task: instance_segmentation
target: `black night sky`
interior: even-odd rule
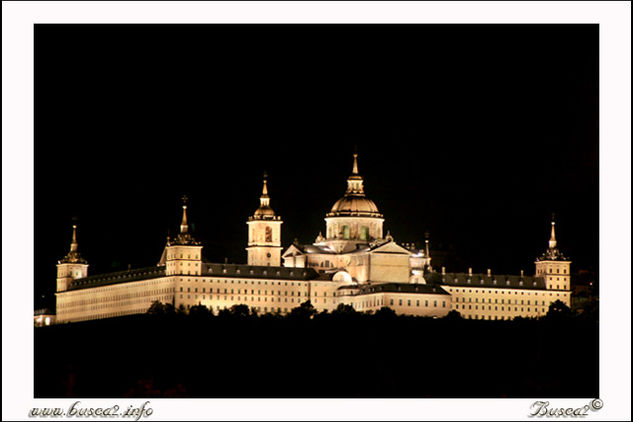
[[[432,255],[450,271],[485,271],[533,274],[534,260],[547,246],[551,213],[556,212],[559,248],[573,260],[572,269],[598,270],[598,25],[35,25],[35,307],[50,303],[55,287],[55,263],[68,252],[73,216],[79,223],[79,249],[90,264],[89,274],[155,265],[160,257],[168,230],[174,235],[180,222],[182,194],[189,195],[189,215],[208,261],[246,263],[246,219],[258,207],[262,173],[268,171],[272,208],[283,217],[282,236],[284,248],[295,238],[308,244],[325,228],[324,215],[344,192],[356,144],[366,192],[386,218],[385,226],[398,242],[420,242],[429,231]]]

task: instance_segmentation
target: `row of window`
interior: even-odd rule
[[[541,274],[550,273],[550,274],[554,273],[553,270],[554,269],[550,267],[547,272],[542,269],[537,270],[537,274]],[[567,269],[565,268],[564,267],[562,272],[563,274],[567,274]],[[561,268],[556,268],[556,273],[560,273]]]
[[[278,312],[279,313],[286,313],[288,312],[288,308],[274,307],[269,307],[271,308],[265,307],[254,307],[250,308],[253,309],[260,313],[262,312],[262,308],[264,313],[268,313],[269,311],[272,313]],[[221,306],[219,305],[214,307],[212,306],[207,307],[211,310],[215,310],[214,309],[218,312],[222,310],[226,310],[228,308],[225,306]],[[189,304],[187,304],[185,309],[189,310],[192,306]]]
[[[487,315],[470,315],[470,314],[466,316],[463,316],[468,319],[472,319],[491,320],[509,320],[514,318],[511,316],[499,316],[493,315],[495,316]]]
[[[455,302],[460,302],[460,297],[455,297]],[[468,297],[468,302],[471,303],[473,302],[472,297]],[[499,303],[498,300],[500,299],[495,298],[493,303]],[[523,305],[524,304],[524,300],[522,298],[519,304]],[[503,304],[505,303],[505,299],[502,298],[500,303]],[[466,302],[466,297],[462,297],[462,302]],[[479,298],[475,298],[475,303],[479,303]],[[492,298],[488,298],[488,303],[492,303]],[[518,299],[515,299],[513,303],[518,304]],[[538,305],[538,301],[536,299],[533,304]],[[508,304],[512,303],[511,299],[508,299]],[[485,303],[485,299],[482,298],[482,299],[481,303]],[[527,305],[530,305],[530,300],[527,300]],[[545,301],[543,300],[541,305],[545,305]]]
[[[398,304],[399,306],[403,306],[403,299],[398,299]],[[419,307],[421,306],[421,302],[420,300],[416,300],[416,302],[415,306]],[[424,300],[424,305],[425,307],[429,307],[429,300]],[[433,300],[433,307],[437,307],[438,302],[437,300]],[[407,300],[407,306],[412,306],[412,300],[408,299],[410,300]],[[390,299],[390,305],[393,306],[394,304],[394,299]],[[446,307],[446,302],[442,300],[442,304],[441,307]]]
[[[129,300],[92,305],[92,306],[85,305],[81,307],[77,306],[73,309],[60,309],[60,315],[73,314],[80,313],[84,314],[87,312],[93,312],[105,309],[116,308],[126,308],[131,305],[144,304],[144,306],[148,306],[156,300],[166,303],[171,302],[172,296],[153,296],[149,297],[144,297],[139,299]]]
[[[231,279],[232,280],[223,279],[225,280],[214,279],[210,279],[208,283],[213,283],[217,282],[219,284],[229,284],[260,285],[269,285],[269,281],[252,281],[244,280],[244,281]],[[201,280],[202,284],[206,282],[206,278],[195,278],[193,279],[189,278],[185,280],[176,280],[179,281],[193,282],[198,282]],[[289,286],[288,282],[274,281],[270,281],[270,285],[272,286],[276,285],[281,286]],[[297,286],[303,286],[303,283],[297,282]],[[290,282],[290,286],[295,286],[295,282]]]
[[[466,305],[461,305],[461,307],[464,311],[465,309],[472,310],[472,305],[468,305],[468,308],[466,308]],[[455,304],[453,309],[459,310],[460,306],[459,304]],[[506,311],[511,312],[512,311],[512,307],[508,306]],[[494,311],[499,311],[499,306],[494,306]],[[505,306],[501,306],[500,311],[505,312]],[[514,307],[514,312],[519,312],[518,307]],[[479,305],[475,305],[475,310],[479,310]],[[488,308],[489,311],[493,310],[491,305],[489,305]],[[524,312],[524,307],[520,307],[520,312]],[[534,308],[534,312],[539,313],[538,308]],[[542,313],[546,313],[546,308],[542,308]],[[481,310],[486,310],[486,307],[482,305]],[[530,313],[532,308],[527,308],[527,312]]]
[[[168,254],[166,258],[170,260],[177,259],[176,254]],[[179,256],[180,259],[184,259],[184,254],[180,253]],[[195,254],[193,259],[199,259],[199,255]],[[189,254],[188,254],[186,259],[192,259],[191,256],[193,255]]]
[[[240,296],[234,297],[236,296],[224,296],[223,295],[224,299],[218,295],[215,300],[234,301],[238,302],[245,301],[249,301],[248,297],[244,296],[243,298]],[[252,302],[268,302],[270,298],[264,297],[263,300],[259,297],[251,297],[250,300]],[[193,295],[193,301],[194,300],[207,300],[206,295]],[[285,303],[295,303],[295,299],[290,297],[290,302],[286,296],[283,301]],[[192,300],[192,295],[189,294],[185,296],[187,300]],[[209,300],[214,300],[214,296],[209,294]],[[276,302],[282,302],[282,297],[278,297]],[[184,300],[185,298],[183,294],[180,294],[179,298]],[[275,298],[271,297],[269,302],[275,302]],[[297,298],[296,303],[300,303],[303,301]],[[318,303],[318,300],[315,300],[315,303]],[[327,303],[327,299],[323,302]]]
[[[499,294],[503,295],[507,293],[508,295],[512,295],[514,292],[514,295],[523,295],[527,293],[527,295],[533,294],[537,296],[542,293],[545,297],[546,293],[542,291],[534,292],[526,291],[528,292],[522,291],[513,291],[515,292],[509,291],[507,292],[503,290],[491,289],[481,289],[483,290],[475,289],[468,289],[462,288],[461,290],[458,288],[449,288],[449,292],[454,293],[466,293],[487,294]],[[552,293],[549,293],[549,296],[552,296]]]
[[[249,294],[246,288],[242,293],[242,289],[237,289],[237,292],[233,291],[236,289],[230,289],[230,294]],[[216,288],[216,293],[222,293],[222,288]],[[229,293],[228,288],[224,288],[223,293],[227,294]],[[192,292],[191,287],[187,287],[186,293]],[[202,287],[201,292],[206,294],[206,287]],[[198,287],[194,287],[193,293],[198,293]],[[179,292],[184,292],[184,287],[180,286]],[[251,289],[250,295],[255,295],[255,290]],[[290,296],[294,296],[295,292],[294,290],[290,291]],[[277,295],[282,295],[282,290],[277,291]],[[302,296],[301,291],[297,291],[297,296]],[[209,293],[213,293],[213,288],[209,287]],[[275,291],[271,290],[270,293],[271,295],[275,295]],[[257,295],[261,295],[261,290],[257,290]],[[268,290],[264,290],[264,295],[268,295]],[[288,296],[288,291],[284,291],[284,296]],[[304,292],[304,296],[307,296],[307,292]],[[327,292],[324,292],[324,296],[327,296]],[[315,294],[316,297],[316,291]]]
[[[350,239],[351,231],[351,229],[349,225],[344,225],[339,233],[337,237],[339,237],[342,235],[343,239]],[[362,240],[368,240],[368,234],[369,230],[367,226],[361,226],[360,229],[359,238]]]
[[[62,322],[73,321],[82,321],[98,319],[103,319],[127,315],[145,313],[148,307],[144,305],[143,307],[135,308],[135,309],[113,312],[106,313],[100,314],[96,314],[85,315],[78,317],[64,317],[58,318],[58,323]]]
[[[76,295],[70,296],[69,300],[60,300],[57,306],[61,309],[69,307],[84,306],[101,303],[108,303],[108,307],[112,304],[127,300],[137,300],[143,298],[152,297],[174,292],[174,288],[163,288],[161,289],[156,289],[143,291],[129,292],[124,293],[123,291],[115,295],[104,295],[95,293],[88,295],[74,296]]]

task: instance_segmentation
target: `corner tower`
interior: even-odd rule
[[[277,216],[270,206],[270,198],[268,194],[267,179],[267,175],[264,174],[262,193],[260,197],[260,207],[255,211],[254,215],[249,217],[247,222],[248,232],[247,261],[248,265],[261,266],[281,266],[281,225],[283,222],[280,216]]]
[[[58,261],[57,268],[57,292],[66,291],[73,280],[81,278],[87,277],[88,273],[88,262],[80,256],[78,249],[77,234],[77,226],[73,225],[72,241],[71,242],[70,250],[65,257]]]
[[[201,275],[202,269],[202,260],[201,253],[202,247],[198,241],[196,241],[190,232],[187,217],[187,197],[183,196],[183,211],[180,230],[177,236],[173,239],[168,238],[164,253],[163,254],[166,275]]]
[[[551,233],[550,238],[546,252],[536,259],[536,277],[544,277],[547,290],[571,290],[570,283],[570,269],[571,261],[564,256],[557,247],[557,242],[555,232],[555,221],[553,215],[551,223]]]

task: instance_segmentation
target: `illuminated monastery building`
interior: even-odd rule
[[[550,303],[559,300],[570,306],[570,261],[558,251],[553,220],[549,246],[544,254],[536,259],[535,276],[508,275],[468,273],[447,273],[443,267],[437,270],[432,267],[427,238],[423,250],[397,243],[391,235],[383,231],[384,218],[373,201],[365,195],[363,180],[358,171],[357,156],[355,153],[352,172],[347,181],[347,190],[325,216],[325,236],[320,232],[312,244],[293,243],[282,252],[281,237],[282,218],[271,209],[266,178],[264,178],[260,206],[248,220],[247,264],[209,263],[202,258],[202,246],[190,233],[185,202],[178,236],[168,240],[157,266],[92,276],[88,276],[88,263],[80,255],[74,225],[70,252],[57,264],[56,323],[113,317],[146,312],[153,302],[171,303],[177,308],[187,309],[201,303],[216,312],[243,303],[261,313],[285,313],[309,300],[318,311],[331,311],[341,304],[352,305],[358,312],[375,311],[387,306],[399,314],[440,317],[455,309],[465,318],[492,320],[542,316],[547,313]]]

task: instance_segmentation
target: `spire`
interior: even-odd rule
[[[77,232],[77,224],[72,225],[73,230],[71,243],[69,252],[63,259],[58,262],[62,263],[82,263],[86,265],[87,261],[81,257],[78,251]]]
[[[183,212],[182,221],[180,227],[180,232],[184,234],[184,233],[188,233],[187,212],[186,213],[187,207],[186,203],[188,199],[186,195],[185,194],[182,198],[183,202]]]
[[[429,234],[427,231],[425,234],[425,251],[427,259],[430,255],[429,246]]]
[[[269,220],[280,219],[275,214],[270,205],[270,197],[268,194],[267,178],[268,176],[266,172],[264,172],[263,177],[263,182],[262,193],[260,197],[260,205],[252,217],[249,217],[249,219],[264,219]]]
[[[266,208],[270,206],[270,198],[268,194],[267,179],[267,174],[268,173],[264,172],[263,177],[263,181],[262,194],[260,198],[260,207],[262,208]]]
[[[78,245],[77,241],[76,232],[77,227],[74,223],[72,227],[73,229],[73,231],[71,244],[70,251],[72,252],[76,252],[78,249]]]
[[[183,207],[183,214],[181,223],[180,228],[180,233],[173,240],[168,236],[167,240],[168,242],[168,246],[175,245],[199,245],[201,242],[197,242],[189,232],[189,227],[187,217],[187,204],[188,198],[185,194],[182,198],[183,202],[182,209]]]
[[[353,155],[353,166],[352,173],[347,181],[348,185],[346,193],[346,196],[351,195],[355,195],[364,196],[363,180],[358,171],[358,153],[355,152]]]
[[[541,257],[537,258],[537,261],[548,260],[565,260],[568,258],[564,257],[557,247],[557,242],[555,234],[555,216],[553,213],[551,224],[551,231],[550,238],[548,244],[548,248],[544,254]]]
[[[551,228],[551,234],[549,242],[549,248],[552,249],[556,248],[557,244],[556,238],[555,235],[555,217],[556,216],[552,215]]]

